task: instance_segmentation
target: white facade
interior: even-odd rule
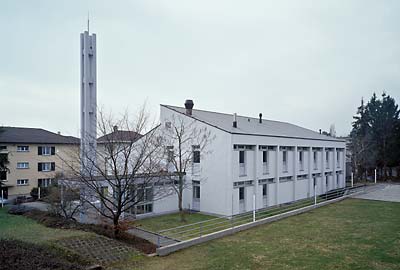
[[[193,188],[185,190],[183,207],[219,215],[230,215],[253,210],[253,195],[255,199],[256,209],[289,202],[314,196],[314,179],[316,184],[315,188],[317,194],[323,194],[330,190],[345,187],[345,142],[291,124],[267,120],[247,117],[237,116],[237,126],[233,127],[233,116],[225,114],[196,110],[192,110],[192,115],[187,115],[185,108],[161,105],[160,120],[160,128],[167,128],[170,118],[183,117],[184,121],[195,121],[199,127],[207,127],[215,138],[208,147],[211,153],[207,154],[201,154],[201,161],[197,168],[187,173],[186,180],[193,183]],[[154,213],[170,212],[177,209],[176,194],[154,202]]]
[[[83,173],[85,173],[91,164],[95,163],[96,157],[97,129],[97,119],[96,115],[97,105],[97,88],[96,55],[96,35],[94,34],[90,35],[88,31],[86,31],[80,35],[80,67],[81,75],[80,73],[81,109],[81,146],[80,151],[81,155],[82,169]]]

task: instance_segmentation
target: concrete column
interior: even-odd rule
[[[255,209],[258,209],[257,200],[257,199],[259,195],[258,180],[259,164],[261,164],[260,160],[259,150],[259,146],[257,145],[255,146],[254,157],[254,189],[253,193],[256,199],[255,202]]]
[[[338,188],[337,184],[336,165],[337,167],[337,151],[335,146],[333,149],[333,167],[332,171],[333,181],[333,186],[336,188]]]
[[[312,147],[309,147],[308,156],[308,197],[310,197],[314,195],[313,188],[313,182],[312,173],[313,167],[312,160],[313,156]]]
[[[275,177],[276,185],[275,184],[276,190],[275,199],[277,206],[279,203],[279,185],[280,167],[281,167],[280,164],[281,162],[279,158],[280,147],[278,144],[276,147],[276,153],[275,157],[276,165],[276,173]]]
[[[321,171],[321,175],[322,185],[325,186],[324,190],[325,190],[326,193],[327,189],[326,191],[325,173],[325,162],[326,164],[325,157],[325,147],[322,147],[321,163],[322,163]]]
[[[293,161],[294,159],[293,168],[293,201],[297,200],[296,199],[296,192],[297,180],[297,176],[298,152],[298,147],[296,146],[294,146],[293,150],[294,154]]]
[[[342,183],[343,181],[342,186],[342,187],[346,187],[346,148],[343,149],[342,166],[342,172],[343,176]]]

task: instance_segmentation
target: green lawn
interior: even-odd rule
[[[123,269],[131,269],[135,267],[142,269],[361,269],[400,269],[400,203],[396,203],[350,199],[349,199],[296,216],[261,226],[177,252],[165,257],[143,257],[118,265]]]
[[[68,230],[48,228],[40,224],[35,221],[25,217],[15,215],[11,215],[6,212],[7,208],[0,208],[0,238],[7,239],[15,239],[28,242],[35,243],[47,243],[56,240],[62,239],[68,237],[79,237],[91,235],[91,234],[86,232],[74,230]]]
[[[190,224],[211,219],[215,219],[217,217],[198,213],[186,213],[185,216],[186,222],[181,222],[181,218],[179,213],[173,213],[175,214],[170,214],[136,221],[135,226],[141,227],[148,230],[155,232],[162,230]]]

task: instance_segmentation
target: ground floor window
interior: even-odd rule
[[[136,208],[136,213],[137,215],[140,214],[150,213],[153,212],[153,203],[146,203],[148,204],[137,205]]]
[[[135,198],[137,202],[137,205],[130,211],[137,215],[142,214],[149,213],[153,212],[153,187],[151,186],[139,186],[134,192],[136,192],[136,196]]]
[[[198,199],[200,199],[200,186],[193,186],[193,198]]]
[[[267,184],[263,184],[263,192],[262,193],[265,198],[267,195]]]
[[[51,185],[53,180],[52,178],[40,178],[42,179],[38,179],[38,187],[47,187]]]
[[[17,182],[17,186],[20,186],[29,185],[29,180],[27,179],[18,179]]]
[[[244,200],[244,195],[245,197],[244,193],[245,195],[244,191],[245,191],[244,187],[240,187],[239,190],[239,200]]]

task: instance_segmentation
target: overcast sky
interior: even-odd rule
[[[335,123],[338,135],[348,134],[353,116],[362,96],[368,99],[374,91],[380,93],[384,90],[400,102],[400,1],[338,1],[249,1],[217,0],[87,1],[37,1],[1,0],[0,5],[0,125],[38,127],[75,136],[79,135],[79,34],[87,28],[87,12],[90,12],[90,31],[97,33],[98,105],[117,114],[128,109],[133,112],[146,101],[149,110],[157,117],[160,103],[183,106],[184,100],[190,98],[194,100],[195,108],[257,117],[260,111],[266,119],[286,121],[315,130],[322,129],[329,130],[330,124]]]

